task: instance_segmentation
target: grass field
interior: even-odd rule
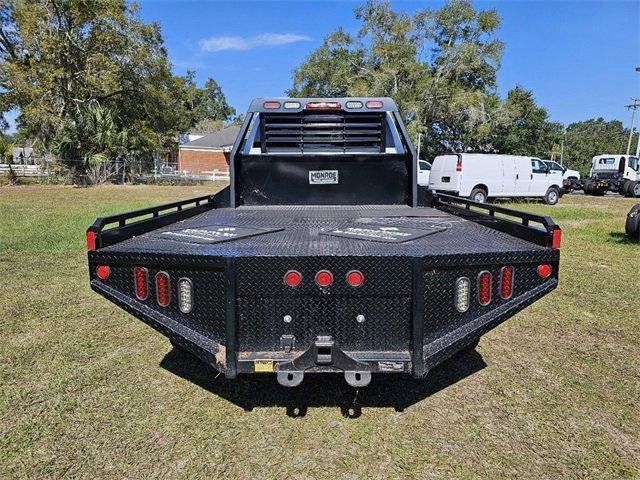
[[[395,377],[375,378],[371,385],[357,393],[336,376],[306,379],[300,391],[280,389],[272,376],[256,376],[227,383],[212,370],[172,350],[167,340],[89,290],[83,232],[96,216],[207,193],[212,187],[104,187],[87,189],[33,186],[0,188],[0,478],[144,478],[382,478],[640,478],[640,246],[628,243],[623,236],[625,215],[634,202],[617,197],[565,196],[557,207],[518,203],[517,208],[550,214],[564,229],[560,288],[484,337],[476,352],[455,357],[420,381]],[[292,418],[296,406],[304,416]]]

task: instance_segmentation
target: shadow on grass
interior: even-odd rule
[[[279,385],[274,374],[239,375],[236,380],[227,380],[213,368],[185,352],[173,349],[165,356],[160,365],[167,370],[248,411],[258,407],[285,407],[287,415],[294,417],[303,417],[309,408],[330,406],[339,407],[343,416],[350,418],[358,418],[363,408],[393,408],[397,411],[402,411],[441,390],[483,369],[486,365],[480,354],[474,350],[458,354],[435,368],[423,379],[415,379],[407,374],[374,374],[370,383],[366,388],[356,389],[347,385],[342,374],[307,374],[299,387],[289,388]]]
[[[622,244],[634,244],[639,243],[624,233],[615,231],[611,231],[613,232],[609,232],[609,236],[617,243]]]

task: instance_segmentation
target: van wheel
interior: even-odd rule
[[[544,197],[544,202],[548,205],[554,205],[558,203],[559,199],[560,196],[559,191],[556,187],[550,187],[547,191]]]
[[[479,203],[485,203],[487,200],[487,193],[484,189],[480,188],[476,188],[472,190],[469,198],[473,201]]]

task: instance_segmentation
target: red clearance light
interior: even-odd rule
[[[555,226],[552,231],[548,233],[547,240],[547,246],[555,249],[559,249],[561,245],[562,241],[562,231],[560,227]]]
[[[361,286],[364,282],[365,279],[363,274],[359,271],[357,270],[353,270],[349,272],[348,272],[346,276],[346,280],[349,285],[353,287],[357,287]]]
[[[104,265],[100,265],[96,267],[96,274],[98,278],[102,280],[106,280],[109,278],[111,271],[109,266]]]
[[[296,287],[300,285],[302,281],[302,275],[300,272],[293,270],[289,270],[291,271],[286,272],[284,278],[284,282],[287,286],[292,287]]]
[[[478,301],[480,305],[484,306],[488,305],[491,301],[492,285],[492,277],[490,271],[482,271],[478,276]]]
[[[268,101],[263,103],[263,108],[268,109],[276,109],[280,108],[280,102],[274,101]]]
[[[537,272],[540,277],[544,279],[545,279],[550,277],[553,271],[553,267],[551,265],[547,264],[542,264],[537,267]]]
[[[136,298],[139,300],[146,300],[148,297],[148,272],[146,268],[137,266],[134,270],[134,285]]]
[[[156,292],[157,302],[160,306],[165,307],[169,305],[171,300],[170,287],[170,280],[169,275],[165,272],[158,272],[156,275]]]
[[[367,101],[366,103],[366,107],[370,109],[378,109],[383,107],[383,103],[382,101],[374,100],[372,101]]]
[[[96,250],[97,246],[97,236],[96,232],[91,231],[87,231],[86,234],[86,238],[87,248],[90,252]]]
[[[311,110],[337,110],[341,109],[341,104],[338,102],[307,102],[304,109]]]
[[[330,287],[333,283],[333,274],[326,270],[322,270],[316,273],[315,280],[316,284],[321,287]]]
[[[462,158],[463,157],[459,156],[457,161],[456,168],[456,172],[462,172]]]
[[[500,297],[506,300],[512,297],[513,292],[514,276],[514,268],[511,266],[506,266],[501,269]]]

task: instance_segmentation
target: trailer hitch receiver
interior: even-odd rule
[[[338,370],[343,371],[346,382],[352,387],[363,387],[369,384],[371,379],[371,370],[369,366],[350,357],[337,347],[331,336],[318,336],[310,347],[295,359],[278,365],[277,380],[282,386],[294,387],[299,385],[303,380],[305,371],[309,369]]]

